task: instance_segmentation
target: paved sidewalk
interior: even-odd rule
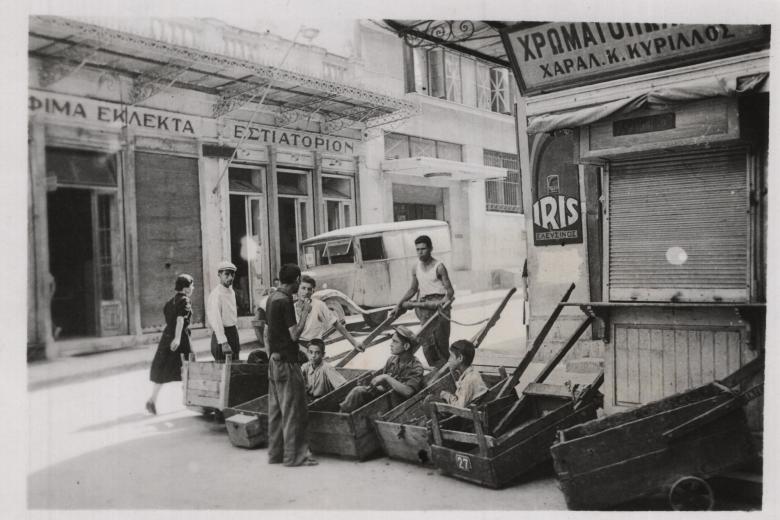
[[[149,368],[157,347],[157,340],[152,343],[116,350],[28,363],[28,390],[31,391],[55,385],[68,383],[92,378],[103,377],[133,369]],[[453,309],[464,309],[485,306],[495,307],[507,293],[507,288],[476,293],[456,293],[456,300]],[[210,336],[202,336],[206,330],[193,330],[192,348],[198,359],[211,359],[210,348]],[[258,346],[253,328],[239,329],[239,336],[242,346],[241,359],[245,359],[249,352]]]

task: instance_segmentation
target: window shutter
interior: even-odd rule
[[[608,299],[615,301],[747,301],[749,293],[749,206],[747,180],[747,152],[743,149],[726,148],[693,151],[614,162],[609,166],[608,209]]]
[[[429,84],[430,96],[441,98],[446,98],[444,63],[444,53],[442,49],[436,48],[428,51],[428,58]]]

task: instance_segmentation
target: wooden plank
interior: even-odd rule
[[[529,396],[553,396],[571,399],[573,394],[564,386],[552,384],[540,383],[530,383],[523,391],[523,394]]]
[[[713,385],[706,385],[701,387],[667,397],[631,410],[617,413],[571,428],[565,432],[567,440],[572,440],[577,438],[596,434],[608,429],[620,427],[624,424],[690,404],[723,394],[722,390]]]
[[[638,353],[638,398],[640,403],[644,403],[651,400],[653,379],[651,359],[652,346],[651,339],[652,329],[641,328],[643,329],[637,329],[638,339],[637,337]]]
[[[619,325],[615,327],[614,350],[615,348],[615,371],[616,387],[615,391],[616,401],[620,403],[629,401],[628,388],[629,384],[628,379],[628,340],[627,327]]]
[[[512,376],[506,381],[499,394],[501,396],[508,395],[514,388],[542,345],[544,340],[563,309],[563,305],[569,298],[575,287],[573,282],[569,287],[560,301],[555,308],[535,339],[531,347],[526,353],[520,363],[513,372]]]
[[[607,429],[596,434],[569,442],[561,450],[562,456],[569,459],[569,471],[573,474],[583,473],[657,450],[666,449],[668,442],[662,437],[663,433],[697,416],[730,399],[728,395],[721,394],[710,398],[624,424],[619,427]],[[711,426],[705,425],[702,432]]]
[[[663,359],[663,332],[659,329],[652,329],[650,336],[650,361],[649,359],[650,383],[648,401],[654,401],[660,399],[664,396],[663,389],[664,380]]]
[[[341,436],[354,437],[355,432],[352,419],[350,415],[345,413],[337,412],[315,411],[309,410],[309,431],[313,434],[318,434],[329,433]]]
[[[370,334],[363,339],[362,344],[364,349],[371,347],[378,335],[390,327],[393,322],[401,315],[396,316],[391,313],[389,313],[386,319],[381,322]],[[336,368],[343,367],[351,361],[354,357],[358,355],[361,351],[354,347],[349,353],[336,364]]]
[[[626,332],[627,338],[627,368],[628,372],[627,376],[626,397],[626,401],[633,404],[640,404],[640,373],[639,360],[640,362],[639,350],[638,329],[634,328],[628,328]]]
[[[513,286],[505,296],[484,326],[479,330],[471,340],[475,347],[478,348],[484,340],[488,333],[490,331],[500,318],[502,312],[517,289]]]
[[[728,365],[728,331],[715,331],[715,375],[716,379],[721,379],[725,377],[730,373]]]
[[[702,352],[701,331],[695,330],[688,330],[688,362],[690,378],[689,384],[693,387],[701,386],[703,384],[702,379]]]
[[[663,379],[664,383],[663,392],[663,396],[671,396],[677,393],[676,388],[676,374],[675,351],[674,331],[670,329],[663,329],[662,335],[663,337]]]
[[[212,392],[218,395],[221,389],[221,385],[219,381],[210,381],[204,380],[190,379],[187,386],[188,390],[197,391],[195,392],[202,391]]]
[[[741,346],[740,335],[734,331],[727,332],[728,340],[728,365],[729,373],[733,373],[739,369],[741,365]]]
[[[415,463],[425,463],[430,462],[430,449],[428,428],[421,426],[376,420],[374,424],[382,447],[387,456],[393,459],[402,460]]]
[[[703,330],[700,337],[701,345],[701,375],[702,383],[708,383],[715,380],[715,370],[714,333],[710,330]]]
[[[422,390],[399,405],[390,410],[382,416],[382,420],[395,423],[404,423],[415,418],[426,415],[425,407],[423,401],[430,396],[434,396],[437,398],[442,390],[446,390],[454,393],[456,385],[451,372],[447,372]]]
[[[674,338],[675,344],[675,388],[676,392],[681,392],[690,388],[689,379],[688,352],[687,331],[683,330],[675,330]]]
[[[365,435],[369,433],[374,434],[373,430],[372,419],[376,418],[389,411],[392,407],[394,396],[392,390],[385,393],[358,409],[352,412],[351,416],[354,427],[354,434],[358,437]]]

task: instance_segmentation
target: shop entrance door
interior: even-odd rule
[[[261,210],[262,198],[254,196],[230,194],[230,221],[231,261],[237,266],[237,271],[233,286],[236,296],[238,316],[250,316],[254,314],[255,304],[263,285],[262,274],[263,254],[261,232]]]
[[[282,265],[287,263],[298,264],[298,255],[299,245],[301,241],[308,237],[308,233],[310,216],[308,211],[309,207],[307,199],[290,197],[278,197],[279,217],[280,260]]]
[[[53,334],[55,339],[92,336],[110,336],[126,333],[127,324],[125,312],[121,297],[121,272],[114,263],[121,263],[121,237],[119,232],[116,193],[99,189],[68,188],[61,187],[48,194],[48,215],[50,270],[54,287],[51,307]]]

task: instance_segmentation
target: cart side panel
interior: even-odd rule
[[[234,362],[230,364],[230,379],[228,387],[228,395],[226,401],[228,407],[239,405],[268,393],[268,364],[259,363]]]
[[[414,422],[421,417],[426,417],[425,407],[423,402],[429,396],[439,397],[440,392],[444,390],[455,393],[455,382],[450,373],[447,373],[397,406],[393,408],[381,417],[383,421],[398,423]]]
[[[225,419],[237,414],[254,415],[263,420],[267,420],[268,412],[269,394],[264,395],[233,407],[224,408],[223,415]]]
[[[399,398],[393,391],[388,391],[361,407],[351,413],[353,427],[356,436],[360,437],[367,434],[375,435],[373,424],[373,420],[381,416],[390,410]]]
[[[642,449],[638,447],[632,456],[615,463],[579,473],[570,472],[571,462],[577,456],[577,452],[571,452],[565,456],[560,448],[562,444],[556,444],[551,450],[557,475],[569,509],[591,509],[611,506],[667,489],[674,481],[683,476],[691,475],[707,478],[734,468],[750,461],[755,455],[751,437],[747,429],[744,412],[739,409],[718,421],[706,425],[694,432],[657,449]],[[580,449],[590,449],[580,443]]]
[[[496,449],[501,451],[492,460],[493,471],[498,486],[505,486],[537,465],[551,458],[550,448],[555,441],[558,431],[596,417],[596,403],[592,402],[572,412],[572,404],[561,407],[555,412],[540,418],[524,428],[522,437],[515,437],[515,441],[502,444]]]
[[[582,424],[567,430],[566,435],[567,440],[598,433],[605,430],[654,415],[711,397],[723,394],[722,390],[713,385],[707,385],[652,402],[632,410],[617,413]]]
[[[351,390],[357,386],[367,383],[376,372],[368,372],[349,381],[325,395],[311,402],[308,408],[312,411],[339,412],[339,405]]]
[[[438,445],[431,445],[431,457],[434,465],[450,476],[477,484],[497,489],[500,485],[496,478],[491,459],[479,456],[476,449],[467,451],[462,451]]]
[[[573,474],[585,473],[593,469],[617,463],[652,451],[666,449],[667,441],[662,437],[662,433],[708,410],[730,398],[726,393],[721,395],[690,404],[617,426],[593,435],[562,443],[559,448],[560,456],[569,460],[568,471]],[[564,433],[564,438],[568,438],[568,429]]]
[[[183,399],[185,406],[192,407],[196,407],[217,408],[221,407],[221,402],[220,389],[223,376],[223,365],[215,362],[203,362],[189,361],[184,363],[182,368],[183,376],[183,380],[187,382],[183,389],[184,394]]]
[[[416,463],[430,463],[430,456],[429,432],[425,424],[422,420],[422,425],[406,424],[376,420],[375,426],[383,451],[391,458]]]

